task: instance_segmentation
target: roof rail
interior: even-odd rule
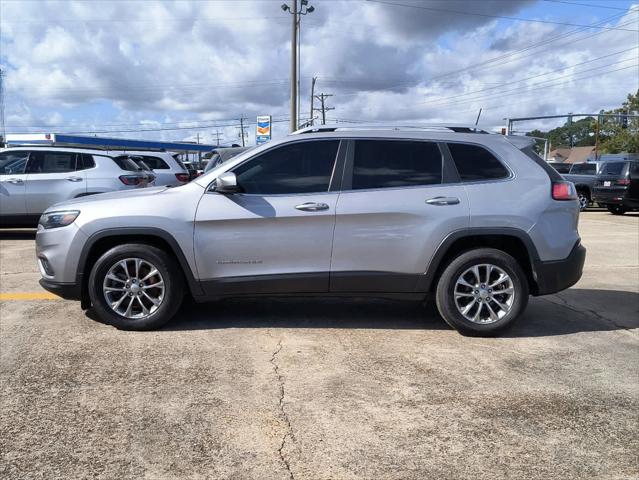
[[[355,123],[353,124],[330,124],[306,127],[298,130],[291,133],[291,135],[311,133],[316,133],[342,131],[359,131],[363,130],[398,131],[443,131],[459,133],[474,133],[489,134],[490,132],[482,128],[475,125],[465,124],[429,124],[407,125],[368,123],[363,123],[359,124]]]

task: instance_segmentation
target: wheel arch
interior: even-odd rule
[[[530,292],[534,295],[539,292],[535,265],[540,261],[537,250],[529,235],[525,231],[515,228],[485,228],[479,227],[466,229],[454,232],[447,236],[440,244],[430,261],[425,273],[420,279],[418,286],[419,291],[423,291],[431,293],[435,291],[439,279],[446,266],[455,258],[465,252],[477,248],[493,248],[504,251],[514,257],[525,272],[528,281]]]
[[[98,232],[89,237],[83,248],[79,259],[76,283],[81,286],[81,300],[83,308],[89,307],[88,284],[89,274],[93,266],[100,256],[115,246],[127,243],[140,243],[154,246],[174,255],[187,283],[191,295],[200,297],[203,293],[200,283],[195,277],[183,251],[173,236],[164,230],[150,227],[142,227],[138,228],[115,228]]]

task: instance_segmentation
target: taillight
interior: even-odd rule
[[[186,183],[189,181],[189,174],[187,173],[177,173],[175,174],[176,178],[179,182]]]
[[[559,181],[552,183],[552,198],[555,200],[565,201],[570,200],[575,200],[578,198],[574,184],[570,182]]]
[[[620,185],[625,186],[630,185],[630,180],[628,179],[618,179],[616,182],[617,185]]]
[[[126,185],[140,185],[144,178],[137,175],[123,175],[118,178]]]

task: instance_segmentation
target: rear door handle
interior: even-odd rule
[[[306,203],[301,204],[294,207],[297,209],[303,211],[320,211],[329,209],[329,205],[325,203],[306,202]]]
[[[24,183],[25,182],[21,179],[17,178],[12,178],[6,181],[9,183],[15,185],[20,185]]]
[[[80,177],[73,176],[69,177],[66,177],[66,180],[72,182],[78,182],[82,181],[82,178]]]
[[[439,196],[426,200],[426,203],[430,205],[442,206],[459,204],[460,202],[459,198],[455,197],[447,197]]]

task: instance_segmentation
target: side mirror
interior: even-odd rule
[[[232,172],[225,172],[216,178],[214,190],[219,193],[226,194],[234,193],[239,192],[239,187],[237,184],[237,180],[236,175]]]

